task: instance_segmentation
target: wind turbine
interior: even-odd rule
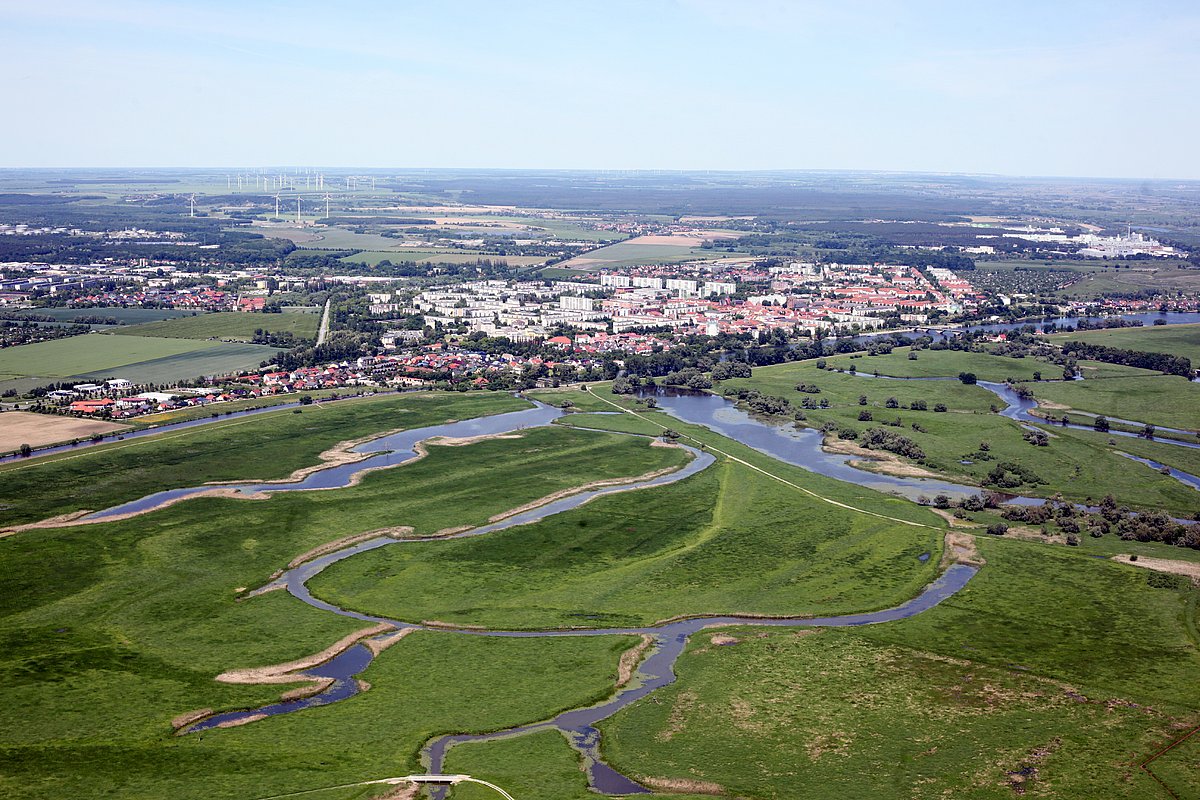
[[[326,205],[325,214],[325,218],[328,219],[330,215],[330,209],[329,205],[331,197],[329,193],[325,193],[324,197]]]
[[[297,215],[296,219],[297,225],[301,225],[301,198],[297,195]]]
[[[279,209],[280,201],[280,196],[278,193],[274,196],[275,202],[275,218],[278,219],[280,215],[280,207]]]
[[[190,217],[195,217],[195,201],[196,195],[192,194],[189,199],[190,205]]]

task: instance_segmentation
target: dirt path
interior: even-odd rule
[[[1180,560],[1155,558],[1156,557],[1138,556],[1136,561],[1132,560],[1131,554],[1119,554],[1112,557],[1112,560],[1132,566],[1167,573],[1175,574],[1189,577],[1194,585],[1200,586],[1200,563]]]

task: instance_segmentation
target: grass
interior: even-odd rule
[[[96,307],[92,308],[37,308],[14,310],[12,315],[32,314],[52,317],[58,321],[68,322],[83,317],[95,316],[116,318],[121,324],[133,325],[148,322],[182,318],[194,316],[197,312],[188,310],[145,308],[135,307],[128,308],[114,307]]]
[[[318,612],[279,592],[237,603],[235,589],[257,585],[298,553],[347,533],[407,523],[423,533],[480,520],[556,489],[599,477],[635,474],[680,458],[647,442],[555,426],[460,447],[433,447],[425,460],[370,474],[350,489],[280,495],[261,502],[201,498],[120,523],[26,532],[0,540],[0,657],[7,678],[0,692],[0,795],[31,797],[243,798],[291,792],[418,770],[421,745],[437,733],[492,731],[539,720],[608,696],[627,637],[507,639],[419,631],[382,654],[363,676],[373,688],[348,702],[195,737],[170,738],[167,720],[194,707],[253,707],[285,688],[225,686],[211,680],[222,669],[274,663],[316,651],[362,623]],[[630,775],[714,781],[736,797],[1012,797],[1015,789],[1071,797],[1160,797],[1161,789],[1131,766],[1178,735],[1177,726],[1197,720],[1196,590],[1152,588],[1146,571],[1091,557],[1118,551],[1172,556],[1165,546],[1106,537],[1072,548],[981,536],[986,566],[961,593],[922,615],[896,623],[815,633],[731,628],[739,644],[715,647],[709,632],[696,635],[676,667],[679,681],[602,724],[608,760]],[[318,595],[352,594],[378,611],[525,627],[541,624],[603,624],[717,610],[841,611],[885,606],[913,595],[935,573],[942,524],[925,508],[790,467],[718,435],[647,410],[645,422],[598,413],[597,395],[566,418],[613,426],[662,423],[729,453],[706,471],[671,486],[613,495],[537,523],[473,539],[409,543],[350,558],[312,582]],[[103,498],[228,477],[275,476],[305,464],[334,442],[377,431],[521,407],[517,398],[491,394],[380,396],[230,422],[7,467],[0,500],[60,513],[92,486]],[[574,754],[554,732],[453,749],[447,766],[489,779],[522,796],[580,800],[587,796]],[[748,463],[839,502],[934,526],[913,528],[829,505],[747,467]],[[1190,749],[1180,749],[1159,767],[1180,791],[1193,786]],[[976,404],[979,388],[944,384],[957,404]],[[846,392],[869,379],[829,375],[829,393]],[[321,796],[360,799],[378,792],[350,790]],[[989,414],[957,413],[938,418],[993,419]],[[463,787],[454,800],[484,798]],[[577,391],[539,392],[547,400]]]
[[[1056,383],[1037,383],[1028,385],[1039,400],[1046,400],[1069,408],[1096,414],[1188,430],[1200,429],[1200,384],[1192,383],[1181,377],[1160,375],[1155,377],[1117,378]]]
[[[1168,354],[1186,357],[1192,360],[1194,366],[1200,365],[1200,324],[1184,324],[1082,331],[1052,335],[1048,338],[1057,344],[1069,341],[1079,341],[1111,347]]]
[[[99,334],[81,336],[8,348],[0,352],[0,373],[22,377],[0,382],[0,388],[24,390],[33,385],[43,385],[65,380],[78,381],[116,377],[128,379],[137,384],[149,383],[164,384],[206,375],[215,375],[256,368],[261,362],[272,359],[279,349],[258,345],[146,336],[130,337]]]
[[[817,427],[828,420],[860,434],[869,427],[881,427],[880,421],[901,419],[901,427],[892,429],[917,443],[927,456],[920,465],[961,483],[979,485],[999,462],[1015,462],[1031,469],[1046,483],[1021,485],[1016,491],[1027,495],[1047,497],[1059,492],[1078,503],[1097,500],[1109,492],[1131,507],[1147,509],[1166,508],[1178,514],[1190,514],[1196,505],[1195,490],[1149,469],[1132,469],[1131,461],[1113,452],[1104,441],[1058,435],[1060,430],[1046,426],[1052,437],[1047,447],[1034,447],[1023,439],[1024,430],[1014,421],[988,411],[999,399],[982,387],[964,385],[956,381],[932,382],[883,380],[816,369],[812,361],[755,368],[752,378],[726,381],[719,386],[753,387],[767,394],[785,397],[798,407],[804,397],[829,399],[831,407],[826,410],[807,410],[804,424]],[[1094,381],[1029,383],[1036,393],[1068,394],[1078,388],[1101,387],[1127,382],[1145,385],[1147,379],[1107,379]],[[923,351],[915,363],[901,357],[897,364],[921,364],[927,354],[949,355],[941,364],[949,372],[971,362],[954,356],[979,356],[949,351]],[[886,408],[887,399],[895,398],[902,407],[915,400],[926,400],[930,411]],[[812,395],[794,390],[798,382],[818,386],[822,393]],[[851,361],[862,372],[881,357],[864,357]],[[935,402],[945,403],[950,411],[940,414],[932,411]],[[1180,379],[1157,377],[1149,381],[1171,380],[1187,388],[1191,386]],[[982,441],[989,444],[988,459],[979,454]],[[871,412],[872,421],[859,421],[862,411]],[[865,394],[869,404],[860,407],[858,397]],[[1013,361],[983,354],[984,359]],[[914,422],[925,430],[913,430]]]
[[[520,409],[527,404],[506,395],[483,393],[463,395],[382,395],[305,408],[300,415],[287,410],[174,431],[166,431],[161,435],[101,445],[78,452],[68,452],[0,466],[0,521],[8,525],[40,520],[52,515],[86,508],[101,509],[158,491],[214,481],[281,478],[299,468],[317,463],[317,455],[337,443],[388,430],[421,426]]]
[[[558,711],[596,701],[610,692],[619,653],[633,643],[630,637],[512,641],[419,632],[385,653],[363,676],[374,688],[351,702],[178,741],[167,736],[169,718],[190,709],[252,707],[268,701],[283,688],[229,686],[211,681],[222,669],[282,662],[320,649],[363,623],[317,611],[280,592],[237,603],[238,587],[259,585],[295,555],[339,535],[408,522],[422,532],[473,521],[590,477],[612,477],[679,458],[675,451],[647,448],[645,440],[547,428],[526,430],[520,440],[490,440],[464,447],[432,447],[428,458],[390,471],[373,472],[351,489],[282,495],[257,503],[213,498],[190,501],[135,519],[90,527],[29,531],[0,540],[0,635],[8,679],[0,690],[0,795],[19,791],[22,797],[242,797],[297,790],[419,769],[417,751],[430,736],[443,731],[484,731],[543,719]],[[494,411],[520,402],[500,395],[426,398],[430,416],[464,416],[482,399]],[[342,423],[387,425],[377,412],[397,405],[382,402],[358,404]],[[313,430],[303,448],[277,426],[270,432],[306,453],[320,448],[326,437]],[[279,418],[255,421],[270,428]]]
[[[511,266],[530,266],[544,263],[547,257],[527,256],[499,255],[476,251],[450,250],[437,250],[405,248],[385,251],[366,251],[343,257],[341,260],[348,263],[361,263],[372,267],[387,259],[394,264],[409,261],[419,263],[447,263],[452,264],[473,263],[480,260],[505,261]]]
[[[602,725],[608,760],[627,774],[715,782],[733,797],[838,799],[936,797],[1005,798],[1027,793],[1035,796],[1157,798],[1162,791],[1146,775],[1130,775],[1130,758],[1169,737],[1175,720],[1186,713],[1107,704],[1108,695],[1085,689],[1085,702],[1058,683],[1006,667],[978,663],[962,652],[946,655],[874,638],[864,631],[829,629],[812,635],[732,629],[738,644],[714,647],[709,634],[696,635],[677,665],[680,681],[657,696],[657,702],[638,703]]]
[[[104,374],[130,364],[178,356],[213,347],[213,345],[183,340],[145,337],[133,340],[98,334],[81,336],[8,348],[0,352],[0,373],[19,375],[65,377],[80,374]]]
[[[502,787],[515,797],[543,800],[594,800],[599,795],[589,790],[579,757],[571,748],[562,734],[552,729],[517,737],[478,743],[461,744],[452,749],[447,756],[445,771],[482,777]],[[453,800],[491,800],[497,796],[494,791],[481,786],[464,783],[454,788],[449,796]],[[654,797],[666,800],[689,798],[702,799],[703,795],[655,793]]]
[[[266,330],[276,333],[289,332],[302,339],[315,339],[320,318],[317,314],[303,313],[260,314],[233,312],[218,312],[198,316],[146,323],[123,328],[115,332],[123,335],[187,339],[235,339],[248,341],[252,339],[256,330]]]
[[[1149,586],[1148,571],[1090,557],[1086,550],[983,537],[978,542],[988,564],[964,590],[928,613],[895,624],[865,629],[864,634],[878,641],[891,642],[1073,683],[1145,704],[1196,708],[1195,681],[1200,680],[1200,656],[1191,623],[1195,614],[1193,589],[1160,589]]]
[[[1059,378],[1063,372],[1060,367],[1030,358],[1019,359],[982,353],[948,350],[919,350],[917,360],[909,360],[910,347],[894,348],[890,354],[855,358],[847,355],[827,358],[830,367],[847,369],[853,364],[857,371],[899,377],[922,377],[945,376],[954,377],[963,372],[975,373],[979,380],[1003,382],[1011,378],[1017,380],[1032,380],[1036,371],[1048,378]]]
[[[542,521],[477,538],[417,544],[371,552],[332,566],[310,583],[314,593],[341,606],[407,620],[435,620],[509,628],[641,625],[688,613],[818,614],[887,607],[913,596],[933,576],[936,559],[920,563],[919,554],[939,551],[941,522],[924,509],[789,467],[702,429],[682,425],[727,452],[765,466],[775,474],[846,503],[929,523],[929,528],[911,527],[831,506],[726,458],[704,471],[673,485],[611,495]],[[596,420],[615,421],[623,418],[602,416]]]
[[[576,269],[590,269],[641,264],[670,263],[693,260],[708,260],[734,257],[740,254],[723,251],[708,250],[698,247],[686,245],[629,243],[621,242],[584,253],[560,264],[561,268]]]

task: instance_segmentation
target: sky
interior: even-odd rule
[[[763,169],[841,169],[1049,176],[1200,179],[1200,45],[1200,2],[1045,1],[989,3],[906,0],[556,0],[446,0],[373,2],[104,0],[0,0],[1,167],[260,166],[758,170]]]

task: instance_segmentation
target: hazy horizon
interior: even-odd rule
[[[647,3],[460,3],[448,8],[362,2],[336,8],[316,4],[154,3],[125,0],[100,5],[70,0],[52,5],[14,4],[0,10],[9,123],[0,134],[4,168],[117,169],[233,169],[235,165],[320,164],[335,169],[468,169],[673,172],[861,172],[1116,180],[1197,180],[1200,170],[1190,131],[1200,123],[1200,111],[1186,101],[1200,72],[1200,8],[1184,2],[1013,4],[984,10],[944,3],[669,0]]]

